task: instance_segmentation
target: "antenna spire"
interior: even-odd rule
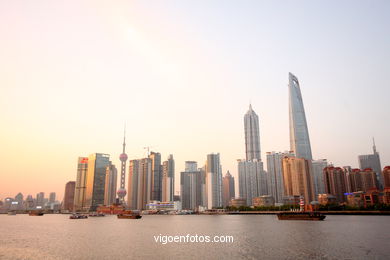
[[[375,155],[377,153],[376,149],[375,140],[373,136],[373,151]]]

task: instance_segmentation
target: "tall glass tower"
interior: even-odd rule
[[[247,161],[257,160],[261,160],[260,142],[259,131],[259,120],[258,116],[252,108],[251,104],[248,111],[245,115],[244,118],[245,136],[246,158]]]
[[[305,113],[302,97],[299,84],[297,77],[290,73],[289,74],[289,114],[290,136],[290,150],[294,152],[296,156],[300,158],[304,158],[308,160],[312,160],[312,155],[310,142],[308,130]]]

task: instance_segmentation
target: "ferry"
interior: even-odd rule
[[[300,202],[300,211],[296,211],[284,212],[277,213],[277,216],[279,220],[308,220],[315,221],[324,220],[326,216],[323,214],[319,212],[313,211],[306,211],[304,210],[305,206],[303,197],[301,195]]]

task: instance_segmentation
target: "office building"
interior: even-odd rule
[[[284,188],[285,196],[303,196],[306,205],[310,204],[311,201],[314,201],[314,190],[312,176],[311,171],[312,169],[311,160],[307,160],[303,158],[291,157],[285,157],[282,162],[283,176]]]
[[[248,112],[245,114],[244,118],[245,140],[246,159],[247,161],[256,160],[261,160],[260,140],[259,129],[259,120],[257,115],[250,104]]]
[[[290,137],[290,150],[294,153],[296,157],[300,158],[304,158],[308,160],[312,160],[312,154],[307,124],[303,102],[299,83],[297,77],[290,73],[289,74],[289,115]]]
[[[43,207],[45,203],[45,196],[44,192],[41,192],[37,194],[36,197],[36,206],[39,207]]]
[[[110,162],[109,159],[109,154],[95,153],[88,156],[88,165],[86,182],[85,201],[85,210],[90,211],[96,211],[97,207],[104,204],[104,194],[106,174],[106,169]]]
[[[51,192],[49,195],[49,203],[54,203],[56,200],[56,193],[55,192]]]

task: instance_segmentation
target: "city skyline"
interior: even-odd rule
[[[244,157],[242,117],[250,103],[259,115],[262,158],[266,158],[266,152],[289,150],[287,73],[291,71],[299,78],[310,136],[313,159],[325,159],[336,165],[358,167],[358,155],[371,154],[371,138],[375,137],[382,167],[390,164],[389,132],[390,125],[385,105],[390,90],[386,85],[390,58],[386,47],[390,44],[389,20],[382,5],[357,4],[352,11],[344,2],[335,6],[305,5],[311,12],[305,12],[300,4],[285,4],[277,11],[271,7],[280,6],[255,3],[259,8],[239,7],[247,13],[245,17],[234,11],[234,4],[228,3],[223,6],[212,4],[201,11],[198,4],[179,4],[181,13],[171,4],[155,4],[166,11],[150,10],[143,4],[108,7],[101,4],[88,11],[90,20],[83,18],[87,9],[81,10],[70,20],[66,17],[72,6],[61,7],[52,2],[53,11],[48,13],[39,5],[28,3],[22,7],[14,3],[1,3],[0,20],[11,29],[0,28],[2,35],[0,68],[5,74],[1,79],[0,118],[4,124],[0,133],[2,152],[0,199],[22,192],[24,195],[55,191],[59,199],[63,197],[65,183],[76,180],[77,157],[94,153],[108,153],[118,170],[123,121],[128,122],[127,141],[127,152],[129,159],[144,158],[146,152],[142,147],[151,146],[165,157],[170,154],[175,155],[177,180],[186,160],[193,160],[203,164],[205,155],[213,152],[220,153],[222,172],[229,171],[238,180],[236,160]],[[325,19],[326,9],[334,14],[332,21]],[[219,18],[225,21],[224,29],[216,22]],[[193,18],[201,13],[205,16],[201,21]],[[15,20],[15,14],[24,18]],[[349,20],[344,17],[347,9]],[[282,18],[278,23],[273,17]],[[226,57],[233,62],[226,64]],[[179,190],[176,180],[175,192]],[[79,37],[79,41],[68,40]]]

